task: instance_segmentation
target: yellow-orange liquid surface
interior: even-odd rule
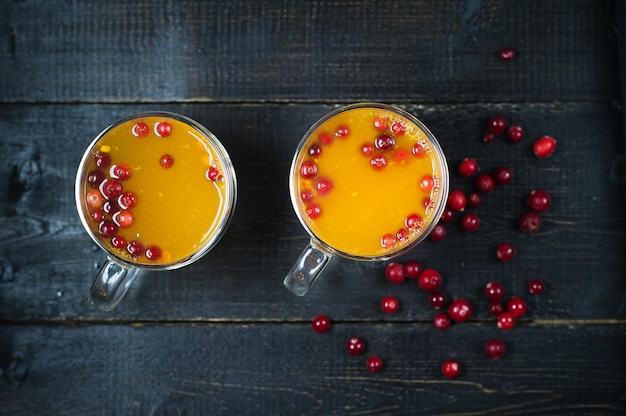
[[[141,264],[170,264],[185,260],[194,254],[216,233],[229,209],[224,178],[224,166],[218,152],[202,133],[187,124],[172,118],[151,116],[128,121],[109,130],[96,144],[87,159],[83,179],[83,209],[87,211],[85,216],[96,236],[107,249],[126,260]],[[113,180],[111,167],[120,163],[130,168],[130,176],[124,180],[117,180],[122,185],[122,192],[132,192],[136,198],[136,205],[125,210],[118,197],[107,198],[102,183],[90,183],[89,176],[94,177],[94,172],[101,172],[106,180]],[[115,211],[131,211],[132,221],[119,223]],[[156,127],[159,123],[168,123],[171,129],[166,136],[159,137]],[[99,168],[95,162],[103,154],[108,155],[110,160],[108,165]],[[103,221],[115,224],[115,232],[100,227]],[[132,241],[140,242],[140,250],[128,250],[128,244]],[[133,132],[135,125],[140,125],[144,128]],[[97,202],[97,191],[103,197]],[[164,155],[171,158],[161,163]],[[113,204],[114,208],[107,207],[106,203]]]
[[[429,224],[437,220],[437,207],[444,203],[445,193],[442,189],[442,177],[448,173],[442,155],[438,156],[430,139],[420,127],[401,115],[384,109],[370,108],[357,108],[341,112],[321,124],[307,139],[295,161],[292,179],[296,204],[301,216],[316,237],[338,251],[357,257],[381,257],[402,249],[420,237]],[[394,145],[389,147],[390,138]]]

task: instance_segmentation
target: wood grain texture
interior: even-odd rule
[[[618,98],[617,56],[613,1],[516,1],[514,7],[507,2],[477,1],[325,1],[269,2],[224,0],[207,2],[165,0],[60,2],[40,0],[36,1],[5,1],[0,9],[0,27],[4,41],[0,43],[0,93],[3,101],[86,102],[131,102],[192,101],[227,102],[385,100],[413,102],[522,101],[594,101]],[[514,47],[518,57],[511,63],[500,62],[496,53],[503,47]]]

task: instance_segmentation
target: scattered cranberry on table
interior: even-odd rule
[[[447,230],[445,226],[443,224],[439,223],[439,224],[435,225],[431,231],[429,235],[429,239],[434,242],[438,242],[444,240],[447,234]]]
[[[478,173],[480,169],[478,162],[474,159],[469,158],[465,158],[459,163],[458,168],[458,172],[460,176],[465,177],[471,177]]]
[[[515,247],[511,243],[507,242],[503,242],[497,245],[496,252],[497,258],[502,262],[508,262],[513,258],[516,253]]]
[[[485,193],[489,192],[493,190],[495,185],[495,181],[491,175],[484,173],[478,176],[475,181],[476,189],[480,192]]]
[[[318,333],[322,333],[327,332],[330,328],[331,326],[329,317],[325,315],[318,315],[312,320],[312,324],[311,325],[314,331]]]
[[[496,185],[502,186],[507,185],[512,181],[512,172],[508,167],[504,166],[497,166],[492,173],[492,177]]]
[[[526,313],[527,307],[526,302],[522,299],[518,297],[513,297],[508,301],[507,306],[507,311],[515,318],[521,317]]]
[[[545,284],[542,280],[538,279],[531,279],[529,283],[529,292],[534,295],[539,295],[543,293],[545,289]]]
[[[382,299],[381,304],[381,308],[383,312],[390,314],[394,313],[398,311],[400,305],[399,301],[396,297],[392,296],[387,296]]]
[[[451,321],[449,317],[446,313],[443,312],[437,313],[433,319],[433,323],[435,327],[436,328],[443,331],[449,328],[451,324]]]
[[[472,307],[468,300],[464,299],[457,299],[452,301],[448,308],[448,314],[451,319],[456,322],[463,322],[467,320],[471,317],[472,311]]]
[[[530,192],[526,199],[526,205],[530,208],[539,213],[545,212],[551,205],[551,199],[549,194],[544,190],[538,189]]]
[[[475,213],[466,213],[461,219],[461,225],[463,229],[470,232],[475,231],[479,228],[480,222],[478,215]]]
[[[538,213],[533,211],[529,211],[521,215],[519,219],[519,226],[520,230],[526,233],[532,233],[536,232],[540,229],[542,221],[541,217]]]
[[[506,47],[499,50],[498,55],[501,60],[505,62],[509,62],[513,60],[515,56],[515,50],[509,47]]]
[[[557,141],[552,137],[547,135],[538,139],[533,145],[533,152],[537,158],[544,158],[548,157],[552,155],[556,149]]]
[[[413,279],[418,277],[420,272],[421,272],[421,265],[418,261],[414,260],[407,260],[403,265],[404,275],[405,273],[406,278]]]
[[[508,312],[502,312],[497,318],[497,326],[501,329],[505,331],[507,331],[513,328],[515,324],[515,318]]]
[[[466,195],[460,190],[456,189],[449,192],[448,199],[447,203],[450,208],[456,211],[463,211],[466,206]]]
[[[489,118],[487,128],[488,131],[496,135],[502,134],[506,130],[507,126],[507,122],[506,118],[502,115],[494,115]]]
[[[402,283],[405,279],[405,274],[403,265],[399,263],[389,263],[386,267],[385,274],[387,278],[391,283],[398,284]]]
[[[485,289],[485,294],[488,299],[492,301],[497,301],[501,300],[504,294],[504,286],[500,282],[496,281],[491,281],[486,284]]]
[[[425,269],[419,274],[418,279],[418,286],[425,291],[430,292],[437,289],[441,285],[442,281],[442,277],[440,273],[433,269]]]
[[[383,361],[380,357],[376,356],[373,356],[368,358],[366,362],[366,366],[369,371],[374,373],[379,371],[382,370],[383,366]]]
[[[443,375],[448,378],[455,378],[459,376],[461,371],[461,367],[459,362],[456,360],[446,360],[442,365],[441,370]]]
[[[524,132],[521,126],[510,126],[508,130],[507,131],[507,136],[509,140],[510,141],[516,143],[522,140],[524,136]]]
[[[438,309],[445,306],[447,303],[447,297],[444,292],[437,290],[435,290],[429,293],[429,303],[433,308]]]
[[[356,337],[351,337],[347,342],[345,346],[346,351],[351,355],[359,355],[363,353],[365,349],[365,345],[364,341],[360,338]]]
[[[505,344],[501,339],[493,338],[488,340],[485,344],[485,351],[488,357],[492,358],[493,360],[497,360],[504,354],[505,350]]]

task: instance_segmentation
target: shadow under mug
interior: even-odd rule
[[[349,105],[335,110],[322,117],[307,131],[296,150],[291,166],[289,180],[291,203],[300,222],[309,235],[309,242],[283,281],[287,289],[299,296],[305,295],[334,255],[358,261],[384,261],[408,252],[424,239],[438,222],[445,208],[449,184],[448,168],[442,149],[433,134],[417,118],[401,109],[386,104],[365,102]]]
[[[121,301],[140,271],[156,271],[177,269],[196,261],[212,249],[223,236],[232,218],[237,198],[237,183],[234,168],[226,150],[214,134],[192,119],[178,114],[166,112],[143,112],[120,119],[101,132],[86,149],[79,164],[75,184],[75,202],[81,222],[92,240],[107,253],[107,261],[93,282],[89,294],[90,302],[105,310],[111,310]]]

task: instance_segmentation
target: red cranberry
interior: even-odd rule
[[[529,290],[531,294],[535,295],[539,295],[543,293],[545,289],[545,285],[543,281],[539,279],[532,279],[529,283]]]
[[[452,301],[448,308],[448,313],[451,319],[456,322],[463,322],[467,320],[471,317],[472,311],[471,305],[468,300],[462,299],[457,299]]]
[[[311,161],[304,161],[301,165],[300,170],[300,174],[303,178],[307,179],[311,179],[315,177],[316,176],[318,172],[318,168],[315,162]]]
[[[502,134],[506,130],[507,126],[507,121],[505,117],[501,115],[495,115],[490,117],[488,121],[488,125],[487,130],[496,135]]]
[[[425,153],[424,149],[422,145],[418,143],[415,143],[412,147],[411,151],[412,155],[419,158],[425,155]]]
[[[314,219],[318,218],[321,214],[322,213],[320,205],[316,203],[310,203],[306,205],[305,210],[305,211],[307,215],[310,219]]]
[[[443,375],[448,378],[455,378],[459,376],[461,371],[460,363],[456,360],[446,360],[442,365],[441,370]]]
[[[166,155],[161,156],[159,162],[162,167],[166,169],[170,168],[173,165],[174,161],[173,157],[170,155],[166,154]]]
[[[434,178],[430,175],[426,175],[421,179],[420,184],[420,186],[422,190],[426,192],[430,192],[433,188],[435,183]]]
[[[431,231],[429,235],[430,240],[434,242],[438,242],[442,240],[446,237],[447,233],[446,227],[442,224],[440,223],[436,225],[435,225]]]
[[[392,137],[385,134],[381,134],[375,139],[374,144],[377,149],[382,150],[388,150],[394,147],[395,145],[395,139]]]
[[[145,256],[148,260],[155,261],[159,260],[162,256],[162,250],[157,246],[151,245],[146,248],[145,252]]]
[[[335,132],[335,136],[340,138],[344,138],[349,136],[350,132],[348,127],[344,125],[342,125],[337,128]]]
[[[430,269],[426,269],[421,272],[418,277],[418,283],[421,288],[426,291],[430,292],[436,289],[440,286],[442,282],[442,278],[440,274],[436,270]]]
[[[308,154],[312,157],[318,157],[321,155],[322,149],[318,144],[314,144],[310,146],[308,150]]]
[[[111,157],[108,153],[97,151],[94,155],[94,161],[96,166],[102,169],[106,168],[110,165],[111,161]]]
[[[513,49],[509,47],[505,47],[507,48],[502,48],[499,52],[499,57],[502,61],[509,62],[513,60],[515,56],[515,53]]]
[[[100,184],[99,188],[103,196],[107,199],[114,199],[121,195],[122,191],[122,185],[119,181],[112,179],[106,179]]]
[[[90,216],[93,221],[97,223],[98,223],[103,220],[105,216],[105,212],[101,209],[97,208],[90,212]]]
[[[551,204],[551,200],[550,196],[546,191],[542,190],[532,190],[526,200],[526,205],[535,211],[540,213],[545,211],[549,208]]]
[[[522,231],[528,233],[533,233],[538,231],[541,225],[541,217],[538,213],[533,211],[529,211],[521,215],[519,219],[519,226]]]
[[[133,225],[135,220],[134,216],[132,212],[127,210],[126,210],[116,212],[113,216],[113,221],[119,226],[123,228],[128,228]]]
[[[397,312],[399,308],[399,302],[397,298],[393,296],[387,296],[382,299],[381,304],[381,308],[383,312],[390,314]]]
[[[302,201],[305,202],[309,202],[314,198],[314,194],[312,190],[310,189],[306,189],[302,191],[300,196]]]
[[[129,241],[126,247],[127,252],[134,257],[137,257],[142,255],[144,251],[144,247],[142,243],[140,241],[136,240],[133,240]]]
[[[366,362],[366,366],[368,370],[369,371],[373,373],[381,371],[383,367],[383,362],[381,358],[377,356],[373,356],[368,358]]]
[[[214,182],[218,180],[220,176],[220,172],[218,168],[214,166],[211,166],[206,172],[206,176],[209,181]]]
[[[325,177],[321,177],[316,180],[314,184],[315,189],[317,190],[318,194],[322,195],[326,195],[330,193],[330,192],[333,188],[333,182],[329,179]]]
[[[88,173],[87,181],[92,187],[96,188],[103,182],[105,178],[105,174],[100,170],[93,170]]]
[[[313,330],[318,333],[322,333],[326,332],[330,329],[330,325],[331,326],[329,317],[325,315],[318,315],[312,320],[312,324],[311,325]]]
[[[436,328],[440,330],[445,330],[449,328],[451,324],[451,321],[449,317],[446,313],[442,312],[437,314],[436,314],[434,318],[433,319],[433,323]]]
[[[109,238],[113,237],[117,232],[118,228],[116,224],[113,221],[109,220],[105,220],[99,223],[98,232],[104,237]]]
[[[485,290],[485,294],[488,299],[492,301],[497,301],[501,300],[504,294],[504,286],[500,282],[496,281],[491,281],[486,284]]]
[[[502,242],[497,246],[496,250],[496,254],[499,260],[503,262],[507,262],[511,260],[514,256],[516,252],[515,248],[511,243],[507,242]]]
[[[119,206],[115,201],[106,201],[103,205],[103,210],[106,214],[111,215],[112,215],[120,211],[121,208]]]
[[[326,132],[323,132],[318,135],[318,139],[321,144],[327,146],[331,144],[332,144],[333,139],[331,135],[330,134]]]
[[[436,309],[440,308],[445,306],[447,302],[447,296],[442,292],[438,290],[435,290],[429,293],[429,302],[432,307]]]
[[[133,135],[133,136],[142,138],[147,136],[149,132],[149,127],[146,123],[142,122],[138,122],[133,126],[131,131]]]
[[[452,190],[449,194],[447,203],[449,207],[456,211],[463,211],[466,206],[466,199],[465,195],[462,191],[458,190]]]
[[[396,237],[397,241],[402,241],[404,242],[409,240],[410,235],[409,231],[405,228],[400,228],[396,233]]]
[[[507,185],[512,181],[512,172],[508,167],[504,166],[500,166],[495,168],[493,172],[492,177],[496,185],[502,186]]]
[[[509,330],[513,328],[515,324],[515,319],[510,313],[506,312],[502,312],[502,313],[498,315],[497,322],[497,326],[501,329],[505,331]]]
[[[383,131],[387,129],[388,125],[388,124],[387,120],[381,117],[376,117],[374,120],[374,128],[379,131]]]
[[[425,197],[422,202],[424,209],[429,209],[429,208],[431,205],[431,201],[430,197]]]
[[[111,166],[110,171],[110,175],[113,179],[117,179],[123,181],[128,180],[131,175],[131,169],[128,165],[121,163],[117,164],[115,164]]]
[[[124,248],[126,244],[126,240],[123,236],[117,235],[116,235],[111,238],[111,242],[112,246],[119,249]]]
[[[421,265],[418,261],[414,260],[407,260],[403,265],[404,273],[406,277],[410,279],[417,278],[422,269]]]
[[[361,153],[366,156],[370,156],[373,152],[374,150],[374,146],[370,143],[365,143],[361,145]]]
[[[166,137],[171,135],[173,129],[171,124],[167,122],[163,121],[164,122],[157,122],[155,125],[155,132],[157,136],[162,137]]]
[[[537,158],[544,158],[548,157],[552,155],[556,148],[557,143],[555,139],[548,135],[542,137],[535,142],[533,146],[533,151]]]
[[[480,193],[476,192],[470,192],[466,197],[467,202],[467,206],[471,208],[476,208],[480,205],[482,201],[482,197]]]
[[[489,304],[488,311],[490,315],[498,316],[505,311],[504,310],[501,300],[496,300],[498,301],[493,301]]]
[[[392,263],[387,264],[385,271],[385,275],[390,282],[394,284],[398,284],[404,282],[405,278],[404,268],[402,264],[398,263]]]
[[[406,128],[404,122],[400,121],[395,121],[391,124],[390,129],[391,133],[396,136],[400,136],[404,135]]]
[[[462,217],[461,221],[461,225],[463,229],[470,232],[475,231],[479,228],[480,223],[478,215],[474,213],[467,213]]]
[[[499,359],[504,353],[505,349],[505,345],[503,341],[499,339],[494,338],[488,340],[485,344],[485,352],[487,356],[495,360]]]
[[[496,136],[495,134],[490,131],[485,131],[483,135],[483,141],[486,143],[490,143],[494,141]]]
[[[476,188],[479,192],[486,193],[492,191],[495,185],[495,184],[494,180],[491,175],[485,173],[480,175],[476,178],[475,183]]]
[[[132,192],[123,192],[119,197],[117,201],[118,205],[123,209],[129,209],[135,207],[137,203],[137,199],[136,195]]]
[[[451,208],[447,207],[446,207],[442,213],[441,217],[441,221],[448,222],[452,221],[454,218],[454,212]]]
[[[479,169],[480,170],[478,162],[474,159],[466,158],[459,163],[458,168],[458,172],[460,176],[465,177],[471,177],[478,173]]]
[[[389,233],[382,236],[380,242],[382,247],[386,249],[392,248],[397,242],[398,240],[397,236],[393,234]]]
[[[418,230],[422,223],[422,217],[417,214],[409,214],[405,219],[405,226],[410,230]]]
[[[92,207],[101,207],[104,201],[104,198],[99,190],[95,189],[92,189],[87,192],[85,199],[88,205]]]
[[[526,313],[527,307],[526,302],[522,299],[518,297],[513,297],[508,301],[507,306],[507,311],[515,318],[521,317]]]
[[[378,156],[374,156],[370,161],[370,164],[374,169],[379,170],[383,169],[387,164],[387,161],[385,157],[381,155],[376,155]]]
[[[347,342],[345,347],[347,352],[351,355],[358,355],[364,352],[365,348],[365,344],[363,340],[357,337],[352,337]]]
[[[518,142],[522,140],[524,136],[524,132],[521,126],[512,126],[507,130],[507,134],[509,141],[514,142]]]

